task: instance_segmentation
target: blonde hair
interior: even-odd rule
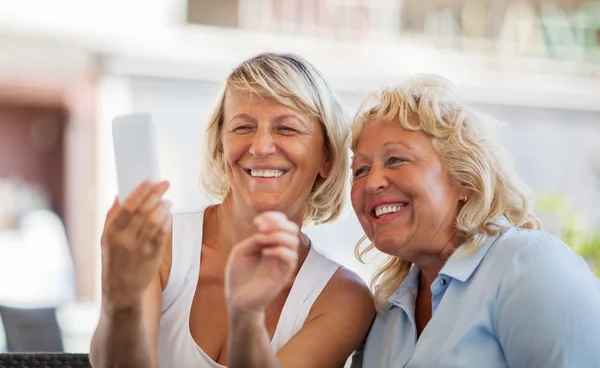
[[[463,242],[460,250],[469,253],[476,251],[488,236],[497,234],[503,230],[495,221],[502,216],[506,217],[513,227],[540,229],[540,222],[532,210],[531,190],[520,179],[504,151],[490,136],[490,128],[497,122],[494,118],[478,113],[459,102],[449,81],[438,76],[416,75],[397,87],[384,89],[366,98],[363,102],[353,122],[351,148],[355,152],[362,129],[375,120],[391,121],[398,116],[402,128],[413,131],[421,130],[431,136],[433,145],[440,157],[450,180],[463,185],[471,194],[457,216],[455,225],[457,234]],[[371,284],[374,290],[377,306],[381,310],[387,305],[389,297],[396,291],[408,274],[412,266],[411,262],[394,256],[389,256],[382,266],[375,272]],[[366,254],[375,248],[373,244],[362,247],[365,237],[356,245],[355,254],[362,262]]]
[[[336,219],[343,210],[346,196],[349,171],[349,160],[347,146],[351,117],[341,101],[318,70],[311,64],[299,56],[292,54],[262,53],[243,62],[233,70],[227,79],[210,118],[205,137],[205,151],[201,185],[208,194],[222,201],[230,189],[230,183],[223,169],[223,144],[221,136],[226,91],[249,93],[265,98],[272,99],[284,105],[310,115],[318,119],[323,128],[326,155],[330,162],[331,171],[326,179],[318,175],[310,194],[303,222],[325,223]]]

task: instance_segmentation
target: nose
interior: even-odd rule
[[[385,170],[374,165],[369,171],[367,175],[366,180],[365,188],[368,193],[372,194],[376,194],[380,193],[389,187],[389,182],[385,174]]]
[[[253,138],[252,144],[249,151],[252,155],[258,158],[263,158],[267,156],[276,152],[276,148],[275,143],[272,136],[272,132],[266,127],[257,130]]]

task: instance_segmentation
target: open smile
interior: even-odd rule
[[[390,220],[401,215],[406,212],[405,210],[409,205],[409,203],[400,202],[398,203],[391,203],[387,204],[379,205],[373,208],[370,212],[370,216],[374,219],[374,223],[378,223]]]
[[[288,170],[272,169],[245,169],[245,170],[252,178],[259,179],[275,179],[279,178],[288,172]]]

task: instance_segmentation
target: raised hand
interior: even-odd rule
[[[143,293],[157,273],[163,246],[166,242],[171,228],[170,204],[162,200],[163,195],[169,187],[168,182],[153,183],[149,182],[144,182],[137,187],[134,192],[121,203],[116,199],[107,215],[101,240],[102,250],[102,286],[103,300],[112,308],[121,308],[130,306],[141,298]]]
[[[297,224],[288,220],[284,214],[277,212],[266,212],[256,217],[254,222],[258,230],[256,234],[239,243],[233,248],[228,260],[226,268],[226,294],[227,302],[230,313],[254,313],[258,315],[264,311],[269,303],[278,295],[293,276],[298,263],[299,229]]]

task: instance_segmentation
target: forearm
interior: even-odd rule
[[[145,368],[154,366],[152,361],[147,339],[145,335],[141,304],[139,305],[133,306],[116,310],[103,306],[100,321],[92,340],[90,352],[90,359],[93,367],[97,368],[106,367],[130,367],[134,368],[141,367]]]
[[[257,316],[248,316],[238,317],[234,316],[230,321],[228,352],[228,368],[280,368],[281,366],[272,350],[269,337],[264,322],[264,314]]]

